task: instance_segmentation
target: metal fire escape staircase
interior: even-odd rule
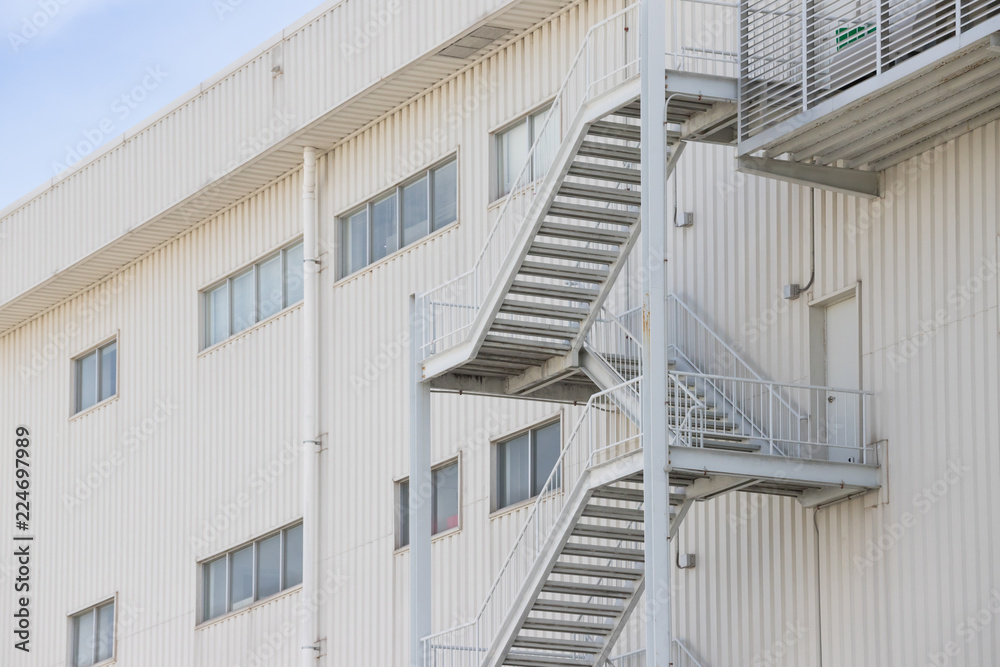
[[[548,480],[532,506],[480,610],[471,622],[423,638],[424,664],[454,667],[605,665],[644,590],[643,462],[640,388],[642,351],[638,310],[615,317],[605,306],[640,229],[638,30],[636,5],[592,27],[537,137],[526,164],[498,212],[483,249],[470,270],[416,298],[422,381],[437,390],[587,402]],[[738,490],[793,496],[810,506],[878,487],[878,468],[867,435],[867,393],[775,383],[762,378],[678,298],[669,297],[667,400],[671,530],[676,531],[693,503]],[[669,69],[665,73],[670,175],[687,141],[735,142],[736,79]],[[691,651],[676,643],[685,664],[695,664]]]
[[[581,359],[584,341],[638,237],[640,228],[641,171],[637,4],[592,27],[539,131],[523,168],[500,207],[480,255],[470,270],[418,297],[417,308],[422,328],[421,347],[423,379],[439,390],[584,401],[599,388],[584,371]],[[668,100],[668,174],[689,140],[733,144],[736,138],[736,79],[666,70],[664,93]]]

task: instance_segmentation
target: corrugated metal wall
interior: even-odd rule
[[[301,517],[298,477],[299,308],[294,308],[208,352],[200,353],[198,290],[297,237],[300,227],[300,179],[297,171],[125,269],[121,274],[1,338],[0,423],[5,433],[24,422],[35,436],[35,523],[39,549],[36,565],[36,665],[64,665],[69,613],[117,594],[119,598],[119,664],[288,665],[298,653],[296,618],[297,592],[196,630],[197,562]],[[321,622],[327,636],[325,664],[403,664],[407,659],[408,562],[406,552],[394,553],[393,481],[408,473],[408,295],[444,281],[470,265],[488,229],[490,131],[547,101],[554,94],[587,26],[627,4],[621,1],[594,0],[576,7],[471,71],[420,98],[319,160],[321,228],[327,250],[323,274],[324,455]],[[434,461],[462,457],[462,529],[435,542],[435,576],[442,594],[435,602],[434,628],[448,627],[474,615],[520,524],[523,510],[490,516],[490,441],[559,414],[568,432],[577,410],[538,402],[434,395]],[[344,281],[336,280],[334,216],[458,149],[460,171],[460,223]],[[92,412],[70,419],[72,357],[118,332],[121,374],[118,397]],[[0,476],[11,477],[10,460],[0,461]],[[55,251],[84,241],[68,236]],[[81,199],[80,213],[98,214]],[[0,562],[8,573],[11,562],[5,553]],[[254,130],[241,124],[241,137]]]
[[[961,652],[947,664],[984,665],[1000,661],[1000,625],[995,618],[969,637],[964,621],[986,607],[1000,580],[994,549],[998,435],[996,205],[1000,124],[994,123],[964,136],[926,160],[916,159],[886,173],[889,195],[880,204],[817,193],[817,279],[811,296],[792,303],[779,298],[782,284],[809,280],[808,191],[733,173],[732,151],[692,145],[680,162],[678,206],[696,213],[693,228],[671,231],[670,271],[674,289],[767,375],[781,380],[809,380],[808,302],[860,281],[865,388],[877,391],[874,433],[889,442],[889,502],[868,509],[864,498],[822,510],[816,519],[793,501],[737,494],[695,507],[677,543],[700,558],[697,569],[677,573],[677,632],[708,666],[817,664],[821,618],[823,665],[924,665],[954,640]],[[200,355],[197,290],[298,236],[300,177],[295,173],[124,270],[120,275],[0,339],[2,433],[23,422],[35,437],[37,665],[63,665],[68,613],[116,594],[136,618],[119,629],[119,664],[287,665],[298,651],[293,615],[298,593],[195,631],[196,562],[300,517],[298,479],[298,308]],[[408,565],[406,552],[394,553],[393,480],[407,475],[407,298],[469,267],[487,230],[490,131],[548,100],[588,26],[626,3],[594,0],[576,7],[479,66],[424,95],[320,160],[322,230],[330,250],[336,215],[457,149],[460,168],[460,223],[355,276],[338,282],[333,255],[324,257],[323,298],[323,625],[327,635],[325,664],[403,664],[407,659]],[[435,630],[466,621],[475,613],[519,526],[519,511],[489,518],[489,441],[559,413],[566,435],[577,411],[548,404],[437,394],[433,401],[434,461],[462,457],[462,529],[434,542]],[[69,419],[71,357],[118,331],[121,373],[119,399],[76,419]],[[620,649],[638,646],[640,613]],[[947,483],[948,464],[958,465],[958,484]],[[0,478],[11,479],[11,461],[2,458]],[[904,521],[914,525],[886,541]]]
[[[857,283],[861,309],[863,387],[875,392],[873,437],[888,442],[887,504],[857,499],[818,511],[818,516],[791,500],[740,494],[711,501],[693,509],[678,541],[678,550],[698,554],[698,568],[677,573],[679,634],[712,666],[819,664],[820,625],[824,665],[985,665],[1000,662],[1000,602],[1000,564],[994,556],[995,535],[999,534],[996,447],[1000,443],[997,288],[998,260],[997,190],[1000,125],[995,122],[886,172],[884,198],[872,202],[816,191],[817,269],[815,286],[793,303],[780,298],[783,284],[809,282],[809,189],[736,174],[731,150],[691,145],[678,168],[678,209],[696,213],[693,228],[671,229],[670,274],[674,289],[767,376],[784,381],[809,381],[809,303]]]

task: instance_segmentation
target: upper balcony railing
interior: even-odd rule
[[[666,68],[693,73],[734,78],[738,76],[738,57],[739,3],[735,0],[668,0],[667,55]]]
[[[745,141],[764,131],[811,109],[862,81],[884,73],[916,55],[952,38],[963,34],[1000,13],[1000,0],[740,0],[740,140]]]

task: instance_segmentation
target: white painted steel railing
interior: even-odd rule
[[[695,446],[707,439],[722,437],[733,434],[723,423],[707,417],[704,410],[713,407],[725,413],[741,433],[760,446],[760,453],[795,458],[838,461],[865,464],[876,464],[876,455],[868,440],[870,392],[696,373],[676,372],[670,374],[681,385],[693,387],[707,398],[698,400],[699,406],[691,409],[686,421],[673,423],[672,427],[682,439]],[[782,409],[785,403],[795,404],[808,416],[799,420],[792,412]],[[689,396],[676,399],[678,408],[690,408],[691,400]]]
[[[668,0],[667,55],[667,68],[694,73],[734,78],[738,76],[739,66],[738,46],[739,40],[739,3],[735,0]]]
[[[740,0],[740,139],[745,140],[810,108],[867,78],[883,73],[907,59],[947,39],[960,34],[1000,13],[1000,0]]]
[[[727,343],[675,294],[670,294],[667,303],[668,331],[668,357],[677,363],[678,369],[747,380],[753,382],[765,383],[766,379],[758,373]],[[807,417],[799,411],[780,393],[775,393],[774,398],[774,418],[783,423],[798,423],[804,428]],[[749,419],[749,425],[754,436],[763,437],[767,432],[764,424]],[[717,388],[730,404],[734,404],[737,396],[725,396],[726,386]]]
[[[540,493],[528,511],[525,521],[479,612],[473,621],[426,637],[423,641],[425,664],[431,667],[478,667],[510,612],[523,594],[523,587],[534,564],[552,536],[560,532],[566,498],[570,497],[584,478],[584,473],[590,468],[641,448],[641,430],[627,415],[639,415],[638,390],[640,379],[636,379],[592,396],[576,424],[559,459]]]
[[[672,642],[672,650],[671,663],[672,667],[704,667],[683,642],[675,638]],[[607,659],[605,667],[645,667],[645,650],[641,649]]]
[[[517,235],[525,223],[538,213],[538,180],[548,167],[548,162],[562,144],[568,131],[576,125],[579,115],[588,101],[639,75],[639,4],[633,4],[590,28],[549,111],[542,122],[526,160],[503,203],[482,250],[470,270],[419,296],[417,305],[423,328],[420,348],[424,358],[462,343],[467,337],[494,282],[504,266],[509,264]]]
[[[642,308],[628,311],[621,316],[617,317],[610,313],[606,308],[602,307],[585,339],[585,349],[601,358],[607,365],[615,370],[623,381],[632,379],[641,374],[642,351],[641,328]],[[635,327],[637,318],[639,325],[638,331]]]

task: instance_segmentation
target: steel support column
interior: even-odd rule
[[[303,531],[302,610],[300,616],[300,666],[311,667],[316,664],[320,654],[319,623],[319,531],[321,524],[319,514],[319,460],[321,451],[319,414],[320,374],[320,312],[318,224],[316,192],[316,150],[312,146],[303,149],[302,223],[303,233],[303,324],[301,425],[303,442],[302,475]]]
[[[423,381],[423,368],[420,355],[421,323],[416,306],[416,296],[410,296],[410,361],[411,365],[410,408],[410,438],[409,519],[410,603],[410,664],[415,667],[425,667],[425,656],[422,651],[421,639],[431,634],[431,576],[432,496],[430,442],[430,385]]]
[[[641,0],[641,61],[642,163],[642,273],[643,287],[642,440],[644,451],[644,482],[646,605],[646,667],[667,667],[670,663],[671,639],[671,581],[669,481],[666,472],[668,459],[666,410],[666,376],[667,368],[665,259],[666,255],[665,221],[666,139],[665,86],[666,0]]]

